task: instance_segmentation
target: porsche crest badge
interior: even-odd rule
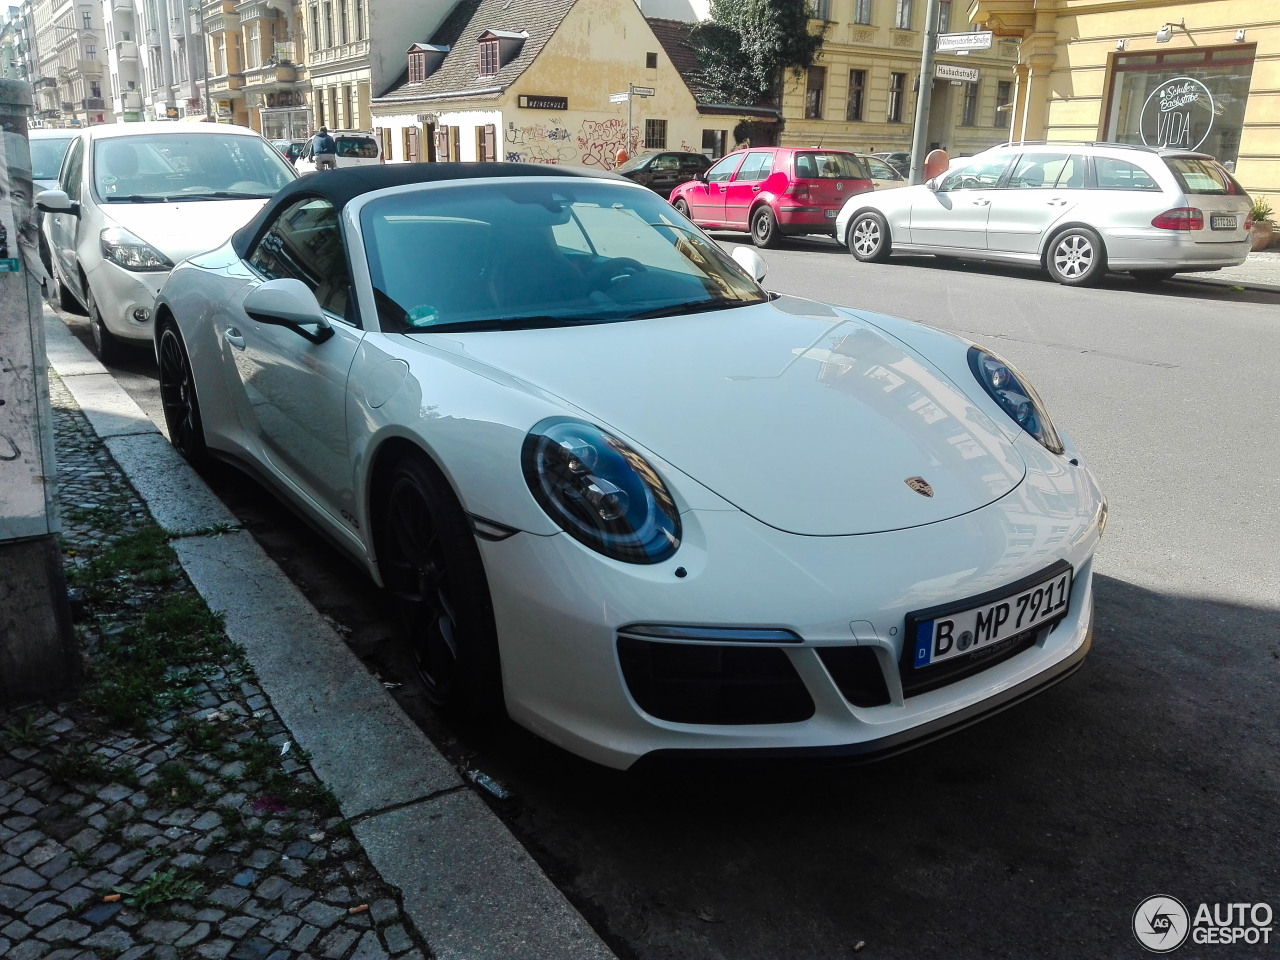
[[[926,497],[934,497],[933,489],[929,483],[919,476],[908,477],[904,482],[915,492]]]

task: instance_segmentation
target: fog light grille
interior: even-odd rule
[[[890,698],[885,678],[873,648],[858,646],[818,647],[818,655],[842,694],[849,703],[861,707],[871,707],[889,704]]]

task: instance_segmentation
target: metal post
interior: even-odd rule
[[[52,416],[48,390],[47,363],[38,276],[41,271],[37,249],[27,119],[33,103],[30,84],[0,79],[0,223],[5,230],[0,246],[0,709],[58,693],[79,680],[79,667],[58,546]]]
[[[633,154],[634,150],[632,133],[633,125],[632,127],[633,85],[630,81],[628,84],[628,106],[626,140],[627,144],[627,152],[628,160]]]
[[[911,169],[910,184],[915,185],[923,182],[930,102],[932,91],[937,30],[938,0],[928,0],[926,12],[926,27],[921,62],[918,93],[911,151]]]
[[[188,8],[193,17],[195,23],[199,23],[199,34],[202,57],[203,97],[206,114],[206,118],[212,122],[216,122],[216,118],[212,112],[211,97],[209,87],[209,65],[208,38],[200,6],[194,5]]]

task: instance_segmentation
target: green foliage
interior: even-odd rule
[[[20,717],[0,730],[0,735],[13,746],[18,747],[36,748],[42,745],[49,737],[48,733],[37,725],[35,716],[31,713],[25,713]]]
[[[691,36],[692,44],[702,66],[695,79],[703,98],[714,102],[752,106],[768,99],[779,100],[784,72],[789,68],[799,74],[819,57],[826,27],[812,33],[806,0],[712,0],[710,19],[694,26]]]
[[[157,777],[148,784],[145,789],[149,796],[175,805],[190,806],[202,798],[205,792],[203,785],[193,779],[187,767],[177,762],[169,762],[160,765],[157,769]]]
[[[1257,221],[1268,220],[1272,218],[1273,209],[1264,197],[1259,197],[1254,200],[1252,212],[1252,220]]]
[[[99,756],[93,753],[83,744],[79,744],[55,755],[49,766],[48,771],[55,781],[65,784],[80,782],[107,782],[111,780],[112,768]]]
[[[124,895],[124,902],[145,913],[151,907],[159,904],[176,900],[194,900],[202,893],[203,885],[191,878],[179,876],[176,870],[154,872],[134,888],[118,886],[113,889]]]

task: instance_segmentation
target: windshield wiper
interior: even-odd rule
[[[228,191],[223,190],[195,193],[185,193],[174,199],[182,200],[229,199],[268,199],[275,194],[254,193],[237,191]]]
[[[735,308],[755,305],[766,302],[763,298],[749,301],[711,299],[688,301],[633,314],[626,316],[628,320],[656,318]]]
[[[120,203],[158,203],[169,202],[170,198],[162,196],[144,195],[133,194],[131,195],[109,195],[105,197],[105,201],[109,203],[113,202]]]
[[[595,317],[570,317],[542,315],[483,319],[471,321],[460,321],[432,324],[420,327],[414,327],[404,332],[411,333],[437,333],[524,330],[560,326],[608,322],[605,318]]]

